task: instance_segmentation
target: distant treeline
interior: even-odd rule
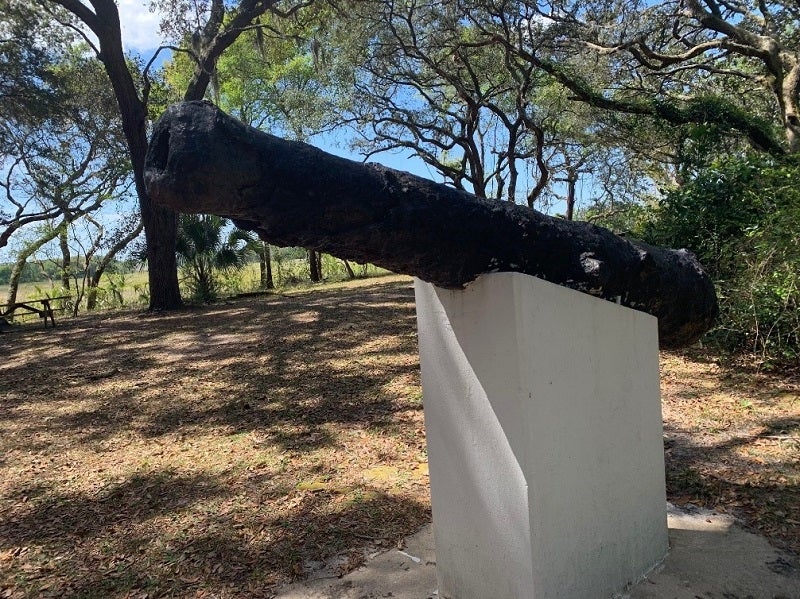
[[[49,260],[26,263],[20,276],[20,283],[30,282],[34,283],[60,280],[62,274],[60,262]],[[109,274],[124,274],[135,271],[138,267],[134,263],[127,261],[113,261],[105,271]],[[8,285],[14,265],[13,263],[0,263],[0,285]],[[70,273],[71,278],[75,276],[82,277],[86,266],[81,262],[74,265]]]

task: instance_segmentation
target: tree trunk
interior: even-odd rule
[[[71,279],[70,275],[71,265],[71,254],[69,246],[68,231],[66,228],[59,233],[59,244],[62,256],[61,275],[61,282],[64,292],[69,293],[71,286]]]
[[[311,282],[317,283],[322,280],[321,263],[321,256],[314,250],[310,249],[307,251],[309,264],[310,278]]]
[[[355,273],[350,265],[348,261],[343,259],[342,261],[345,267],[347,273],[350,280],[354,280],[356,277]]]
[[[150,305],[150,310],[167,310],[182,307],[182,303],[179,290],[175,249],[177,226],[175,214],[171,208],[153,205],[147,193],[143,178],[144,161],[147,148],[146,120],[147,116],[146,106],[140,97],[132,76],[122,47],[120,22],[118,9],[114,0],[93,0],[90,6],[96,10],[93,14],[87,5],[73,0],[50,0],[73,13],[93,31],[98,39],[100,52],[99,56],[109,77],[119,108],[123,128],[132,164],[135,188],[139,201],[146,236]]]
[[[66,226],[63,222],[60,226],[52,230],[47,234],[41,238],[25,246],[17,255],[9,277],[7,294],[5,304],[15,304],[18,296],[18,289],[22,273],[27,262],[30,257],[43,246],[57,237]]]
[[[146,237],[151,310],[165,310],[182,307],[178,280],[176,255],[177,219],[174,211],[164,206],[153,206],[147,193],[142,178],[145,154],[147,147],[146,127],[148,83],[140,96],[128,66],[122,45],[119,11],[115,0],[48,0],[65,8],[92,30],[99,42],[98,57],[104,64],[118,102],[124,131],[129,148]],[[277,0],[243,1],[233,5],[216,0],[210,3],[208,17],[204,25],[193,32],[194,55],[198,62],[184,94],[186,100],[199,100],[203,97],[215,70],[216,62],[223,52],[234,43],[253,21],[271,8]]]
[[[567,185],[566,212],[565,218],[569,221],[574,220],[574,211],[576,199],[576,184],[577,176],[572,174],[571,173],[567,180]]]
[[[261,237],[283,245],[305,247],[357,262],[370,262],[397,272],[410,274],[443,287],[460,288],[485,272],[514,271],[525,273],[658,316],[661,346],[675,347],[695,341],[711,324],[718,310],[714,287],[695,257],[685,250],[666,250],[627,240],[595,225],[555,218],[506,202],[478,199],[468,193],[379,165],[363,164],[336,157],[300,142],[289,142],[248,127],[231,118],[209,103],[192,102],[170,107],[156,125],[147,160],[146,182],[153,198],[174,209],[232,217],[240,227],[257,231]]]
[[[92,311],[96,309],[97,305],[97,294],[99,286],[99,280],[97,285],[92,285],[91,280],[87,292],[87,311]]]
[[[105,271],[117,254],[121,251],[141,233],[143,226],[141,221],[136,228],[119,240],[112,246],[100,262],[92,274],[89,280],[87,296],[87,310],[91,311],[96,308],[97,292],[100,282]]]
[[[8,287],[5,303],[9,305],[16,303],[18,294],[18,289],[21,275],[29,257],[35,250],[35,248],[30,251],[27,248],[17,255],[14,265],[9,276]]]
[[[271,251],[269,243],[265,241],[260,241],[261,246],[259,251],[260,273],[260,289],[274,289],[274,284],[271,263]]]
[[[101,58],[107,71],[119,105],[122,122],[132,161],[135,187],[139,201],[145,233],[148,260],[149,306],[151,310],[168,310],[182,307],[178,281],[175,243],[177,232],[177,219],[173,209],[160,205],[153,205],[143,181],[144,160],[147,146],[146,121],[146,107],[140,98],[132,78],[122,49],[118,11],[112,0],[93,2],[99,18],[103,21],[105,35],[98,35],[102,52]]]

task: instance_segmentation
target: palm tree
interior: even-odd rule
[[[220,272],[240,270],[244,267],[249,250],[248,243],[252,240],[249,233],[235,228],[226,233],[229,222],[222,217],[211,215],[187,215],[181,214],[179,221],[176,249],[179,264],[186,279],[193,298],[198,301],[207,302],[217,299],[219,290],[218,276]]]

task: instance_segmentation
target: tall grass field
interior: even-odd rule
[[[99,287],[96,310],[118,309],[141,309],[149,304],[148,275],[146,269],[125,273],[105,274]],[[74,303],[78,295],[74,279],[69,293],[63,292],[60,280],[27,282],[19,284],[16,301],[20,302],[70,294],[72,300],[53,307],[67,315],[74,311]],[[299,289],[320,285],[310,283],[307,261],[302,259],[286,259],[273,262],[273,280],[277,289]],[[240,270],[219,273],[220,296],[223,297],[260,290],[260,273],[258,263],[250,263]],[[342,261],[326,255],[323,259],[324,283],[343,281],[349,278]],[[351,264],[357,278],[369,278],[392,274],[387,270],[371,265]],[[28,314],[20,310],[14,319],[23,322],[37,318],[35,314]],[[183,275],[179,272],[183,297],[191,302],[191,294],[183,279]],[[8,285],[0,285],[0,305],[6,303],[9,289]],[[80,290],[79,312],[86,310],[86,291]],[[81,288],[81,281],[77,280],[77,289]]]

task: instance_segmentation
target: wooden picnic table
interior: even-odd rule
[[[0,304],[0,318],[13,315],[15,311],[21,309],[25,310],[29,313],[34,313],[44,320],[45,329],[49,318],[53,327],[55,327],[54,315],[51,303],[60,300],[68,300],[72,296],[60,296],[58,297],[46,298],[16,302],[8,304]],[[40,303],[41,307],[37,307]]]

